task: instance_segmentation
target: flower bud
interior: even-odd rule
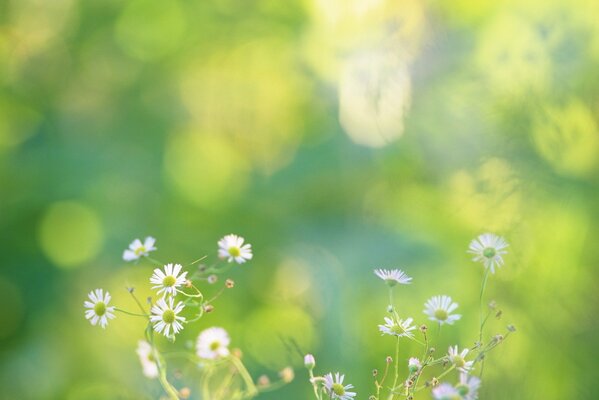
[[[292,368],[291,367],[287,367],[285,368],[279,372],[279,376],[280,376],[283,382],[287,383],[291,382],[294,378],[294,372]]]
[[[516,330],[515,326],[510,324],[511,325],[507,325],[507,330],[511,332],[515,332]]]
[[[228,278],[225,282],[225,284],[226,288],[230,288],[229,289],[234,287],[235,283],[233,280],[229,279]]]
[[[270,384],[270,380],[267,375],[262,375],[258,378],[257,383],[257,385],[260,386],[267,386]]]
[[[304,358],[304,363],[305,367],[309,370],[312,370],[315,366],[316,364],[314,356],[311,354],[306,354]]]
[[[207,304],[203,306],[203,308],[205,313],[209,313],[213,311],[214,310],[214,306],[210,304]]]
[[[393,361],[392,357],[391,356],[387,356],[386,358],[386,362],[387,364],[391,364]]]
[[[213,274],[209,276],[208,275],[207,281],[209,284],[213,284],[217,282],[218,278],[218,276]]]
[[[187,387],[185,387],[179,390],[179,394],[182,399],[187,399],[189,398],[191,394],[191,390]]]

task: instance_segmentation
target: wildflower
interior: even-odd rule
[[[91,324],[95,326],[99,321],[101,327],[105,328],[108,323],[108,319],[112,319],[115,318],[114,311],[115,306],[108,306],[111,298],[110,294],[108,292],[104,293],[102,289],[96,289],[87,295],[91,301],[84,301],[84,307],[87,308],[85,315],[86,319],[90,320]]]
[[[416,326],[411,325],[413,320],[412,318],[408,318],[405,320],[394,321],[392,318],[384,317],[385,325],[379,325],[379,330],[384,334],[392,335],[400,337],[407,337],[412,338],[415,336],[410,332],[416,329]]]
[[[421,367],[421,363],[419,359],[414,357],[413,357],[409,359],[408,364],[408,368],[409,370],[412,374],[418,371]]]
[[[399,283],[400,284],[410,284],[412,279],[412,278],[408,276],[402,271],[398,269],[389,270],[383,269],[375,269],[374,272],[378,277],[386,282],[388,286],[392,287]]]
[[[452,301],[451,297],[443,295],[445,296],[434,296],[425,303],[425,309],[423,312],[428,315],[430,320],[436,321],[442,324],[451,324],[461,318],[461,315],[457,314],[451,315],[451,312],[455,310],[458,306],[458,304]]]
[[[152,379],[158,377],[159,375],[158,367],[156,363],[151,345],[147,342],[143,340],[140,340],[136,351],[139,357],[142,366],[143,372],[145,376]]]
[[[473,367],[473,361],[465,361],[465,358],[469,351],[467,348],[463,349],[461,353],[458,351],[458,347],[457,345],[453,347],[449,346],[448,357],[450,362],[456,366],[459,371],[466,372],[470,371]]]
[[[330,398],[332,399],[347,400],[352,400],[356,395],[356,393],[348,391],[348,390],[353,388],[353,385],[349,384],[347,385],[343,385],[344,375],[341,375],[337,372],[333,378],[332,373],[329,373],[324,376],[325,381],[324,384]]]
[[[160,298],[157,302],[151,309],[150,321],[154,324],[154,330],[158,333],[164,332],[164,335],[168,337],[172,329],[173,336],[183,329],[181,322],[185,322],[185,317],[177,315],[183,310],[184,306],[182,302],[178,302],[175,307],[174,300],[171,296],[170,298]]]
[[[444,383],[433,389],[432,393],[435,400],[461,400],[463,399],[458,390],[451,385],[446,383]]]
[[[467,373],[461,372],[460,375],[460,382],[456,386],[457,390],[464,400],[476,400],[478,397],[478,390],[480,386],[480,379],[477,377],[468,375]]]
[[[218,327],[213,327],[206,329],[199,334],[196,344],[196,352],[198,356],[203,359],[210,359],[212,360],[228,356],[230,353],[228,347],[230,343],[230,338],[225,329]]]
[[[223,237],[218,243],[219,248],[218,253],[219,257],[225,259],[229,262],[234,261],[239,264],[245,263],[248,260],[252,259],[253,255],[252,256],[251,244],[244,244],[244,238],[233,234],[231,234]]]
[[[311,354],[306,354],[304,358],[304,364],[306,368],[310,370],[314,368],[316,364],[314,356]]]
[[[155,269],[150,281],[152,283],[156,285],[151,288],[154,289],[159,289],[157,293],[159,294],[163,292],[165,294],[176,295],[177,288],[185,284],[187,272],[184,272],[179,275],[182,267],[179,263],[174,265],[170,263],[164,266],[164,272],[157,268]]]
[[[137,260],[142,257],[150,255],[148,253],[157,249],[154,245],[156,241],[156,239],[152,237],[146,237],[143,244],[140,239],[136,239],[129,245],[129,249],[124,250],[123,255],[123,261],[130,261]]]
[[[509,246],[504,238],[490,233],[486,233],[479,236],[470,243],[468,252],[474,254],[473,261],[482,263],[486,268],[490,269],[491,273],[495,273],[495,267],[501,267],[504,262],[502,256],[508,252],[504,249]]]

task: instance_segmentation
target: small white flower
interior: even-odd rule
[[[412,279],[411,277],[410,277],[402,271],[398,269],[389,270],[383,269],[375,269],[374,272],[379,278],[383,280],[391,287],[395,286],[397,284],[410,284]]]
[[[230,353],[228,347],[230,343],[230,339],[228,334],[225,329],[218,327],[212,327],[207,329],[206,329],[199,334],[196,345],[196,352],[198,356],[203,359],[212,359],[212,360],[228,356]]]
[[[86,308],[85,315],[86,319],[90,320],[90,323],[95,326],[99,321],[101,327],[105,328],[108,323],[108,319],[112,319],[116,317],[113,313],[115,308],[114,306],[108,306],[111,298],[110,294],[107,292],[104,294],[102,289],[96,289],[87,295],[91,301],[84,301],[84,307]]]
[[[229,262],[234,261],[239,264],[245,263],[248,260],[252,259],[253,255],[252,254],[251,244],[244,244],[244,238],[230,233],[218,241],[219,250],[218,251],[219,258],[225,259]]]
[[[435,400],[461,400],[463,399],[458,390],[451,385],[447,383],[443,383],[437,387],[432,390],[433,396]]]
[[[129,245],[129,249],[126,249],[123,254],[123,259],[126,261],[130,261],[137,260],[144,256],[148,256],[150,252],[158,249],[154,246],[156,239],[152,237],[146,237],[143,244],[140,239],[136,239]]]
[[[154,330],[158,333],[164,333],[164,335],[168,337],[172,331],[173,335],[179,333],[183,328],[181,322],[185,322],[185,317],[177,315],[183,310],[184,306],[182,302],[178,302],[176,306],[174,306],[174,299],[171,297],[167,298],[160,298],[151,309],[151,313],[150,320],[153,324]]]
[[[147,342],[143,340],[140,340],[136,351],[139,357],[142,366],[143,372],[145,376],[152,379],[157,378],[159,374],[158,367],[156,363],[151,345]]]
[[[329,373],[324,376],[325,381],[324,385],[331,399],[348,400],[352,400],[356,395],[356,393],[348,391],[348,390],[353,388],[353,385],[349,384],[347,385],[343,385],[344,375],[340,375],[339,373],[336,373],[334,379],[332,373]]]
[[[470,243],[468,252],[474,254],[473,261],[482,263],[486,268],[490,269],[491,273],[495,273],[495,267],[501,267],[504,262],[502,256],[508,252],[504,249],[509,246],[504,238],[490,233],[486,233],[479,236]]]
[[[461,353],[458,351],[458,347],[457,345],[453,347],[450,346],[448,352],[448,358],[451,363],[455,365],[458,370],[462,372],[466,372],[470,371],[473,367],[473,361],[466,361],[465,358],[469,351],[467,348],[463,349]]]
[[[411,374],[412,374],[418,371],[422,367],[421,363],[419,359],[414,357],[411,357],[408,362],[408,368]]]
[[[163,292],[165,295],[169,294],[173,296],[176,295],[177,288],[185,284],[187,272],[184,272],[179,275],[182,267],[179,263],[174,265],[170,263],[164,266],[164,272],[157,268],[150,279],[151,283],[156,284],[151,289],[159,289],[157,293],[159,294]]]
[[[416,327],[411,325],[413,320],[412,318],[408,318],[405,320],[394,321],[392,318],[384,317],[385,323],[386,324],[378,326],[380,331],[383,334],[391,335],[401,337],[405,337],[412,338],[415,336],[410,332],[416,329]]]
[[[461,315],[457,314],[451,315],[451,312],[455,310],[458,306],[458,304],[452,301],[451,297],[444,295],[442,296],[434,296],[425,303],[424,313],[429,316],[429,320],[437,321],[441,324],[451,324],[461,318]]]
[[[457,390],[463,398],[465,400],[474,400],[478,399],[478,390],[480,386],[480,379],[477,377],[468,375],[467,373],[462,372],[460,375],[460,382],[456,386]]]

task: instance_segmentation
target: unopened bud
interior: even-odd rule
[[[373,369],[372,373],[373,377],[376,377],[378,375],[378,371],[377,369]]]
[[[235,283],[233,280],[229,279],[228,278],[225,282],[225,287],[229,289],[234,287]]]
[[[387,311],[388,313],[392,313],[394,309],[392,305],[388,305],[387,307]]]
[[[135,289],[134,287],[127,287],[127,291],[130,293],[133,293]]]
[[[280,376],[283,382],[287,383],[291,382],[294,378],[294,372],[292,368],[291,367],[287,367],[285,368],[279,372],[279,376]]]
[[[217,282],[218,280],[218,276],[213,274],[207,277],[207,281],[209,284],[213,284]]]
[[[422,324],[419,328],[422,333],[426,333],[428,329],[428,327],[427,326],[423,324],[423,326]]]
[[[391,364],[393,361],[392,357],[391,356],[387,356],[386,358],[386,362],[387,364]]]
[[[309,370],[312,370],[315,366],[316,364],[314,356],[311,354],[306,354],[304,357],[304,363],[305,367]]]
[[[214,306],[210,304],[207,304],[203,306],[203,308],[205,313],[209,313],[213,311],[214,310]]]
[[[494,310],[497,306],[497,304],[495,300],[493,300],[487,304],[489,308]]]
[[[179,396],[183,399],[187,399],[189,398],[191,394],[191,390],[187,387],[185,387],[179,390]]]
[[[434,387],[435,387],[439,384],[439,380],[435,377],[434,376],[431,380],[431,386]]]
[[[188,280],[185,281],[185,287],[190,288],[192,287],[192,281],[188,279]]]
[[[507,325],[507,327],[508,331],[513,332],[517,331],[516,330],[515,326],[510,324],[511,325]]]
[[[267,386],[270,384],[270,380],[267,375],[262,375],[258,378],[257,383],[257,385],[260,386]]]
[[[495,317],[498,319],[500,319],[502,315],[503,311],[502,313],[502,310],[500,310],[496,313]]]

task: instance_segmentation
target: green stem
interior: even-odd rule
[[[144,313],[144,314],[133,313],[119,308],[115,308],[115,311],[123,313],[128,315],[144,317],[144,318],[148,318],[149,316],[149,315]]]
[[[239,359],[234,356],[229,357],[236,368],[240,374],[246,385],[247,390],[249,395],[253,396],[259,393],[249,373],[243,364]]]

